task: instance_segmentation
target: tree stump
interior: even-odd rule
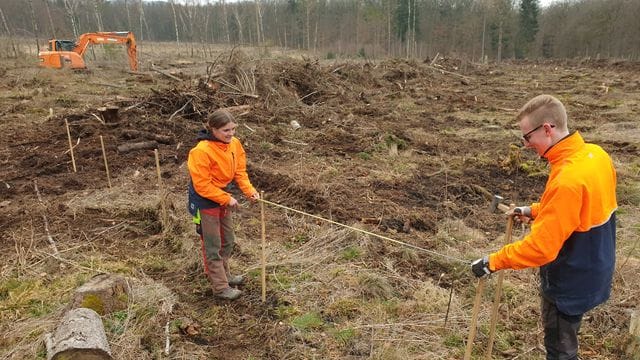
[[[126,309],[128,301],[128,287],[123,277],[117,275],[103,274],[99,274],[77,289],[72,302],[71,308],[89,308],[101,315],[109,314],[115,311]]]
[[[93,310],[85,308],[78,308],[67,312],[61,322],[56,329],[53,335],[50,333],[46,334],[44,339],[47,352],[47,360],[112,360],[111,352],[100,316]]]
[[[118,123],[119,119],[118,113],[119,109],[119,107],[115,106],[106,106],[108,107],[103,107],[97,108],[97,110],[100,115],[105,123],[106,124],[113,124]]]

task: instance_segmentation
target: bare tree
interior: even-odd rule
[[[68,16],[70,19],[74,36],[77,39],[79,36],[79,30],[77,20],[77,9],[79,4],[79,0],[64,0],[64,6]]]
[[[244,43],[244,39],[242,23],[240,19],[239,13],[238,10],[238,6],[234,6],[233,9],[233,14],[236,20],[238,28],[239,43],[241,44]]]
[[[130,12],[127,0],[124,0],[125,12],[126,10],[127,18],[127,30],[131,31],[132,29],[131,19]]]
[[[230,44],[231,43],[230,38],[230,32],[229,28],[228,19],[226,8],[225,0],[220,0],[223,12],[223,20],[225,29],[226,39],[227,43]]]
[[[0,16],[2,20],[5,30],[10,40],[11,45],[13,50],[14,56],[16,59],[18,56],[16,46],[12,36],[12,34],[7,23],[4,13],[0,7]]]
[[[176,40],[176,44],[179,45],[179,35],[177,19],[175,8],[174,0],[171,0],[170,3],[173,15],[174,24],[175,36]]]
[[[144,38],[143,33],[143,25],[146,30],[149,41],[151,39],[151,35],[144,11],[144,8],[143,1],[141,0],[139,2],[139,8],[140,20],[139,18],[140,26],[141,40],[145,39]]]
[[[48,0],[43,0],[43,1],[45,4],[46,9],[48,17],[50,27],[51,35],[52,38],[56,38],[55,26],[54,25]]]
[[[33,0],[29,0],[30,13],[31,17],[32,25],[34,33],[37,51],[39,53],[40,51],[38,33],[38,25],[35,17],[35,13],[33,5]]]
[[[101,15],[99,9],[99,0],[94,0],[93,4],[94,6],[94,11],[96,19],[96,23],[98,28],[98,31],[104,31],[104,28]]]
[[[255,0],[256,12],[256,22],[257,44],[261,44],[264,40],[263,26],[261,8],[260,4],[260,0]]]

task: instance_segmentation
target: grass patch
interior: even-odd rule
[[[324,322],[318,313],[314,312],[309,312],[295,318],[291,321],[291,325],[297,329],[301,331],[318,330],[324,326]]]
[[[335,340],[343,345],[347,345],[353,341],[357,334],[355,329],[351,328],[345,328],[347,329],[335,330],[332,333],[332,335]]]
[[[344,260],[349,261],[354,260],[360,257],[361,256],[361,252],[359,248],[351,246],[349,246],[343,250],[340,257]]]

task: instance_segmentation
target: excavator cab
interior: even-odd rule
[[[76,45],[75,41],[71,40],[59,40],[53,39],[49,41],[48,47],[48,51],[73,51],[73,50],[76,46]]]

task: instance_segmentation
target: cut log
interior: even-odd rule
[[[53,334],[46,334],[44,340],[47,352],[47,360],[87,360],[113,360],[109,345],[100,316],[93,310],[85,308],[78,308],[67,312]]]
[[[130,129],[128,130],[123,130],[122,133],[123,136],[128,139],[143,138],[150,140],[154,140],[162,144],[172,144],[174,141],[173,137],[165,135],[156,134],[149,132],[142,131]]]
[[[100,274],[95,276],[76,290],[73,300],[71,304],[71,308],[89,308],[101,315],[109,314],[115,311],[126,309],[128,302],[129,293],[127,284],[125,280],[122,276],[107,274]]]
[[[157,141],[146,141],[144,142],[128,143],[120,145],[117,148],[118,152],[123,153],[139,150],[156,149],[158,148],[159,144]]]

